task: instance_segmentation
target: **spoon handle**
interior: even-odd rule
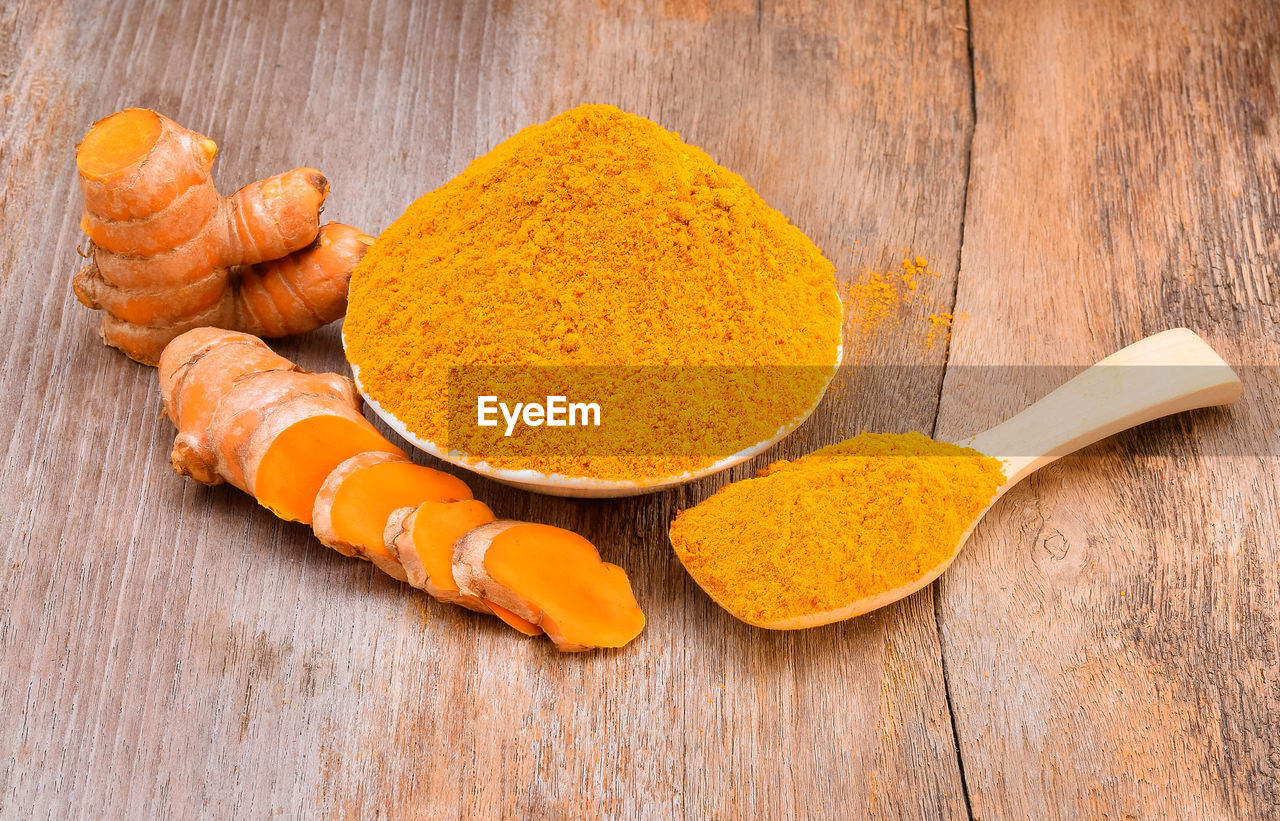
[[[1204,340],[1187,328],[1177,328],[1150,336],[1107,357],[1007,421],[962,443],[1005,461],[1007,479],[1002,491],[1036,470],[1065,455],[1131,427],[1177,412],[1235,402],[1243,390],[1238,376]]]

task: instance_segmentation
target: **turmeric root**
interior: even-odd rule
[[[541,628],[500,606],[476,596],[461,593],[453,577],[452,562],[455,542],[469,532],[496,519],[485,503],[474,500],[426,501],[415,507],[405,507],[392,512],[387,521],[384,540],[387,548],[397,559],[409,584],[425,591],[439,601],[455,604],[474,611],[494,615],[518,631],[531,636],[543,633]]]
[[[101,330],[105,342],[140,362],[154,366],[166,344],[186,330],[207,326],[236,329],[267,337],[307,332],[344,315],[351,271],[374,239],[349,226],[331,222],[321,229],[318,217],[329,187],[325,176],[315,169],[301,168],[247,185],[229,198],[218,195],[210,175],[217,148],[214,142],[152,111],[134,108],[121,111],[96,123],[77,148],[76,159],[84,205],[81,226],[91,241],[91,262],[77,274],[72,287],[82,304],[106,311]]]
[[[426,502],[471,499],[472,493],[464,482],[453,475],[415,464],[403,456],[381,452],[370,452],[357,455],[341,463],[328,475],[315,500],[312,521],[314,532],[322,543],[348,556],[357,556],[370,561],[383,571],[402,581],[407,580],[405,569],[384,542],[384,535],[390,514],[397,509]]]
[[[621,647],[636,637],[643,628],[646,620],[635,600],[625,572],[618,566],[603,562],[594,546],[586,539],[569,531],[546,525],[500,520],[469,531],[454,547],[453,574],[461,593],[483,598],[542,628],[561,651],[578,651],[600,647]]]
[[[349,378],[303,371],[252,335],[214,328],[197,328],[176,337],[158,359],[164,409],[179,430],[170,459],[176,471],[207,484],[229,483],[245,491],[282,518],[311,524],[321,541],[343,553],[368,559],[383,571],[447,602],[494,615],[527,636],[547,633],[562,651],[623,646],[638,634],[645,623],[623,570],[602,560],[588,540],[558,528],[495,519],[458,477],[412,463],[359,413],[360,401]]]
[[[179,429],[171,459],[176,471],[207,484],[230,483],[247,492],[281,518],[310,524],[316,498],[327,477],[339,464],[358,454],[376,450],[404,458],[403,451],[385,439],[360,413],[359,399],[350,380],[336,374],[312,374],[273,353],[259,338],[237,332],[202,327],[178,337],[164,351],[159,364],[162,399],[170,418]]]

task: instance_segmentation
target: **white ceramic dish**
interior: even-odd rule
[[[674,476],[644,481],[598,479],[548,474],[536,470],[500,468],[472,459],[465,452],[443,449],[435,443],[413,435],[401,421],[368,395],[360,382],[359,368],[348,360],[357,389],[373,412],[402,438],[420,450],[445,461],[504,484],[548,495],[585,498],[606,498],[632,496],[658,492],[723,471],[757,455],[778,442],[806,420],[820,403],[842,361],[843,344],[838,348],[835,368],[808,409],[783,426],[771,437],[748,447],[696,471],[688,471]],[[345,354],[346,342],[344,333],[343,344]]]

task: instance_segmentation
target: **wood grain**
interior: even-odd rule
[[[1280,265],[1280,19],[1266,2],[1074,4],[1004,0],[847,4],[672,0],[653,3],[169,2],[0,2],[0,328],[0,534],[0,817],[834,817],[1280,817],[1280,489]],[[651,625],[626,651],[568,658],[321,548],[303,527],[279,522],[238,492],[183,482],[166,463],[174,431],[161,417],[154,373],[104,348],[68,286],[81,242],[71,149],[92,121],[126,105],[149,105],[217,139],[223,190],[302,163],[323,168],[334,186],[325,215],[375,231],[510,133],[582,101],[609,101],[673,128],[742,175],[822,246],[846,278],[894,263],[906,248],[929,258],[936,272],[897,323],[849,340],[869,367],[845,371],[812,421],[753,464],[669,494],[615,502],[552,499],[473,481],[498,513],[582,531],[630,573]],[[1243,368],[1247,395],[1237,407],[1157,422],[1051,466],[1002,500],[940,583],[868,618],[795,634],[762,633],[733,621],[695,588],[670,553],[665,530],[674,513],[772,458],[797,455],[867,428],[966,436],[1012,414],[1097,358],[1147,334],[1185,323]],[[342,367],[336,328],[278,345],[308,368]],[[962,312],[951,345],[921,345],[923,316],[953,303]]]
[[[939,588],[938,608],[964,775],[974,817],[1274,818],[1280,816],[1280,615],[1280,498],[1275,477],[1280,455],[1280,306],[1279,163],[1280,19],[1273,4],[1075,4],[974,0],[972,10],[977,113],[957,308],[970,316],[955,332],[938,432],[959,437],[999,421],[1056,386],[1063,366],[1082,366],[1150,333],[1185,324],[1200,333],[1242,371],[1246,396],[1228,411],[1203,411],[1156,422],[1065,459],[1008,494],[984,521]]]
[[[280,523],[238,493],[182,482],[166,465],[173,432],[160,416],[154,374],[99,345],[95,317],[73,301],[67,285],[81,241],[71,148],[92,121],[128,104],[154,107],[221,144],[217,173],[224,190],[301,163],[322,168],[334,186],[325,215],[375,230],[507,135],[581,101],[607,101],[662,122],[742,174],[816,240],[847,276],[915,248],[941,273],[922,285],[934,301],[949,305],[958,261],[971,115],[965,10],[961,2],[906,2],[874,8],[668,1],[655,4],[150,2],[5,4],[0,12],[0,213],[8,235],[0,254],[3,383],[0,529],[3,533],[0,711],[16,719],[0,724],[0,814],[13,817],[508,816],[676,817],[819,816],[957,817],[967,815],[947,702],[931,591],[860,622],[799,634],[760,634],[719,611],[686,578],[669,551],[665,528],[677,509],[699,501],[729,476],[652,498],[611,502],[561,501],[474,482],[499,514],[572,527],[631,573],[652,625],[629,650],[566,659],[485,619],[437,605],[366,566],[321,549],[302,527]],[[885,370],[882,380],[850,372],[810,424],[756,464],[871,428],[929,429],[934,422],[945,347],[919,351],[926,367]],[[278,346],[311,369],[341,366],[335,328]],[[868,342],[868,361],[896,361],[912,338],[889,335]]]

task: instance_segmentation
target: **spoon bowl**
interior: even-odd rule
[[[1132,427],[1178,412],[1236,402],[1242,392],[1242,382],[1224,360],[1199,336],[1184,327],[1150,336],[1105,358],[1004,423],[957,443],[1002,461],[1006,478],[986,508],[975,517],[945,560],[907,584],[850,603],[839,608],[765,623],[747,620],[766,629],[789,630],[819,626],[865,614],[906,597],[935,581],[950,566],[984,515],[1014,486],[1037,470],[1070,453]]]

